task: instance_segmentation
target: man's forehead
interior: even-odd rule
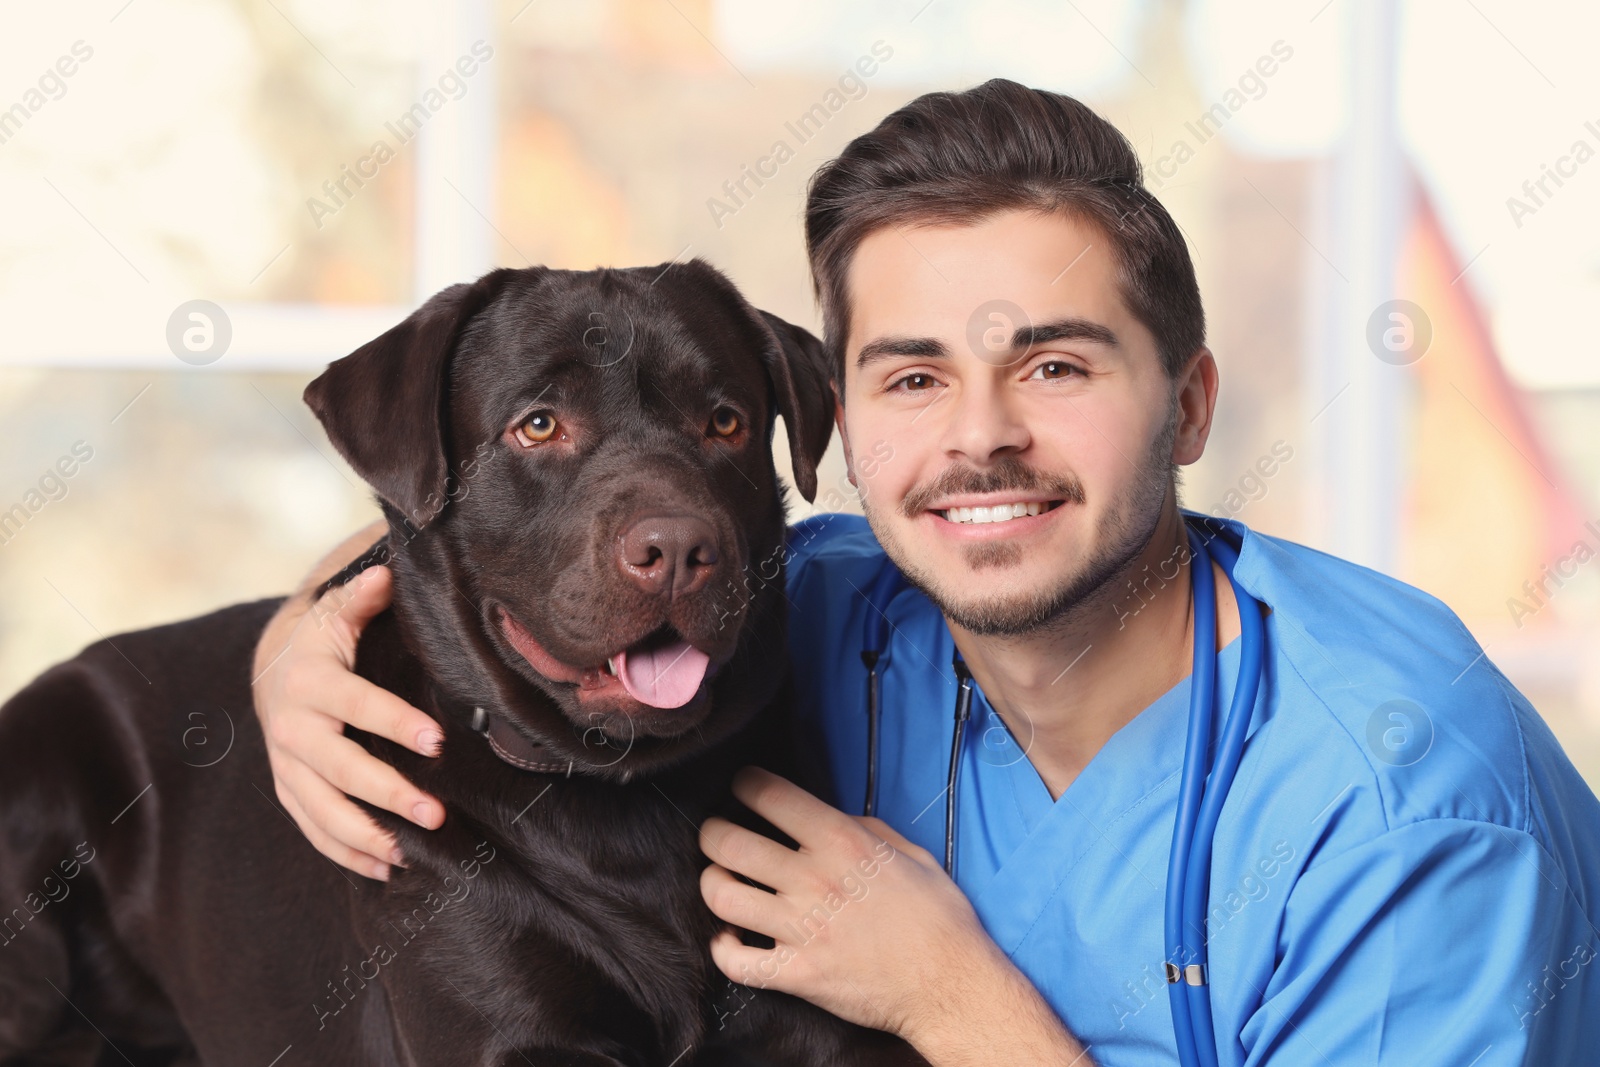
[[[1007,211],[969,223],[884,227],[869,234],[858,246],[846,279],[850,310],[847,363],[854,362],[862,346],[886,336],[959,338],[973,326],[1015,329],[1023,325],[1075,319],[1100,324],[1119,338],[1136,326],[1121,297],[1117,260],[1110,244],[1094,225],[1062,213]]]

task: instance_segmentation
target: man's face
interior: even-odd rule
[[[1187,442],[1174,452],[1180,414],[1151,333],[1130,314],[1119,295],[1112,249],[1097,228],[1059,214],[1007,211],[972,224],[887,227],[869,235],[856,250],[848,278],[851,321],[845,356],[845,400],[841,425],[868,521],[890,557],[957,624],[980,634],[1022,634],[1061,614],[1127,569],[1149,542],[1169,496],[1173,462],[1191,462]],[[888,460],[862,463],[868,453]]]

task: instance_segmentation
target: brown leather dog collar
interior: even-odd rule
[[[502,718],[494,716],[481,707],[474,707],[471,722],[472,729],[485,736],[492,751],[503,761],[519,769],[535,773],[572,775],[573,760],[552,760],[545,758],[549,752],[544,746],[529,740]]]

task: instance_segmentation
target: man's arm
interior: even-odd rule
[[[1259,1003],[1238,1035],[1246,1067],[1284,1067],[1323,1063],[1418,1067],[1499,1067],[1590,1062],[1600,1039],[1600,934],[1551,855],[1528,833],[1475,819],[1433,818],[1400,826],[1333,856],[1314,860],[1293,887],[1283,915],[1279,964],[1250,993]],[[1217,983],[1249,977],[1216,975]]]
[[[426,755],[436,755],[443,736],[436,722],[421,711],[353,673],[357,642],[367,622],[389,605],[391,574],[387,567],[374,567],[312,604],[311,592],[362,554],[387,532],[384,523],[372,523],[343,542],[311,571],[266,627],[254,653],[253,693],[280,802],[313,845],[332,860],[360,874],[387,880],[391,864],[404,865],[397,844],[349,799],[351,795],[432,829],[444,821],[443,805],[344,735],[346,723]]]
[[[935,1067],[1016,1067],[1027,1064],[1058,1064],[1064,1067],[1094,1067],[1094,1060],[1073,1036],[1027,977],[995,946],[992,957],[979,956],[963,961],[952,961],[953,969],[942,977],[955,995],[940,1011],[925,1014],[900,1034]]]
[[[387,532],[387,524],[381,520],[375,520],[344,540],[318,562],[285,601],[269,622],[256,647],[252,677],[259,680],[263,674],[289,646],[291,634],[312,605],[312,592],[375,545]]]

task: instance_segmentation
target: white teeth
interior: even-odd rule
[[[615,657],[610,657],[606,662],[606,668],[608,673],[613,676],[617,676],[617,669],[615,663]]]
[[[1038,515],[1050,509],[1050,503],[1033,501],[996,505],[952,508],[937,512],[942,517],[951,522],[970,524],[987,524],[1005,522],[1013,518]]]

